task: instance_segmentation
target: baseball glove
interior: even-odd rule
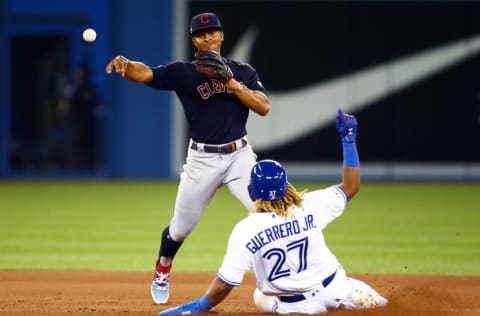
[[[337,130],[341,138],[343,143],[352,143],[356,142],[356,139],[358,127],[358,123],[356,118],[352,115],[346,114],[339,108],[336,120],[336,124]]]
[[[197,52],[194,54],[195,60],[195,64],[197,71],[209,78],[213,78],[218,80],[224,83],[230,80],[233,76],[231,69],[226,65],[221,56],[217,53],[213,51],[207,51],[205,52]]]

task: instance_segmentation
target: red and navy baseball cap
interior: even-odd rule
[[[190,34],[192,35],[198,31],[211,28],[214,29],[218,29],[223,30],[223,28],[218,17],[213,13],[202,13],[195,16],[191,19],[190,30]]]

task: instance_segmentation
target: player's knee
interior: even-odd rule
[[[182,234],[174,233],[170,232],[170,237],[173,241],[177,242],[181,242],[185,240],[188,235],[186,234]]]
[[[175,241],[178,242],[182,242],[188,237],[191,232],[191,230],[181,230],[177,229],[171,225],[170,224],[169,232],[170,238]]]
[[[264,295],[258,288],[256,288],[253,296],[254,302],[258,309],[259,308],[262,312],[269,313],[276,313],[278,309],[278,300],[275,299],[275,297],[271,296]]]

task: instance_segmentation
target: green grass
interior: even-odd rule
[[[175,182],[0,182],[0,269],[52,269],[126,271],[151,271],[158,252],[161,233],[172,215],[177,186]],[[325,234],[328,244],[349,273],[387,273],[473,275],[480,275],[480,183],[455,184],[451,183],[364,183],[359,194],[353,199],[343,215],[327,227]],[[199,225],[181,248],[175,260],[175,271],[215,271],[222,261],[229,234],[235,223],[246,215],[246,211],[230,194],[225,187],[217,193]],[[326,184],[312,183],[296,183],[297,188],[321,189]]]
[[[326,234],[331,248],[348,271],[367,273],[371,272],[382,273],[447,274],[457,275],[461,274],[474,275],[480,274],[480,184],[416,184],[371,184],[363,186],[360,193],[353,199],[344,215],[327,227]]]

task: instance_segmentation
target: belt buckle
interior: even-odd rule
[[[237,149],[237,146],[235,142],[231,142],[231,143],[221,146],[218,146],[217,149],[217,153],[226,154],[234,153]]]

